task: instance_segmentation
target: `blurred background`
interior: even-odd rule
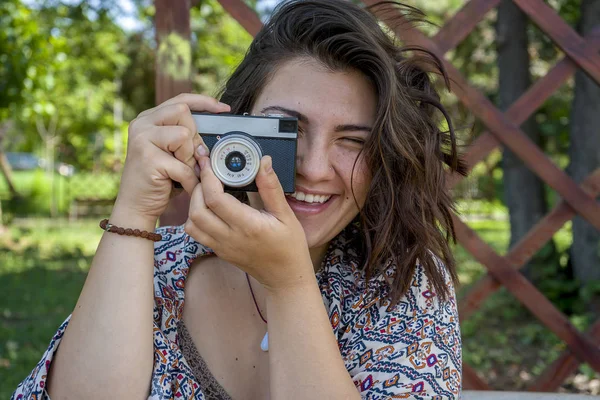
[[[37,363],[55,331],[74,306],[102,232],[98,227],[99,220],[108,216],[117,192],[126,150],[128,124],[138,113],[155,105],[157,52],[155,25],[156,9],[151,0],[0,0],[0,398],[6,398]],[[499,9],[490,11],[472,33],[445,56],[475,86],[503,111],[532,84],[538,82],[565,54],[509,1],[503,1]],[[528,387],[567,347],[505,289],[499,289],[462,325],[464,358],[491,387],[500,390],[522,390]],[[525,233],[562,199],[511,153],[497,148],[473,168],[469,177],[452,188],[462,219],[503,256]],[[567,222],[521,271],[582,332],[600,316],[600,238],[593,226],[574,241],[572,222]],[[594,83],[580,73],[567,80],[520,128],[560,167],[579,181],[600,166],[600,148],[574,148],[574,138],[599,136],[598,125],[582,124],[585,115],[600,115],[600,91]],[[188,59],[193,92],[215,95],[232,69],[238,64],[253,37],[214,0],[198,0],[191,9],[191,52],[172,52]],[[584,34],[600,22],[600,0],[548,0],[548,4],[573,28]],[[420,8],[432,24],[419,23],[418,28],[429,36],[435,35],[443,24],[468,2],[461,0],[404,0],[406,4]],[[467,148],[485,129],[451,93],[443,93],[443,103],[451,110],[462,147]],[[600,394],[600,375],[585,363],[574,369],[557,391]],[[461,245],[454,246],[461,282],[459,298],[487,271]],[[249,0],[244,2],[265,20],[278,0]]]

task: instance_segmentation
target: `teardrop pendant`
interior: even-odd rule
[[[261,350],[262,350],[266,352],[268,351],[268,331],[267,331],[261,342],[261,346],[260,344]]]

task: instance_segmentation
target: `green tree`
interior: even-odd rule
[[[9,187],[10,192],[13,197],[17,194],[12,178],[12,172],[4,153],[8,134],[15,121],[15,115],[25,102],[25,90],[35,86],[32,67],[35,63],[44,60],[47,55],[42,49],[43,37],[40,32],[31,12],[20,0],[7,0],[0,3],[0,170]],[[0,207],[0,226],[2,219],[2,213]]]
[[[253,38],[247,33],[241,25],[226,12],[216,0],[202,0],[192,11],[191,25],[192,29],[192,49],[193,63],[195,72],[193,80],[194,88],[198,92],[210,95],[215,95],[236,66],[240,63]]]
[[[0,121],[5,121],[16,108],[23,103],[23,92],[27,84],[31,86],[30,72],[29,68],[36,62],[43,59],[43,37],[40,33],[36,22],[31,11],[19,0],[7,0],[0,3]]]
[[[39,30],[46,39],[45,48],[49,55],[47,63],[31,66],[31,73],[40,84],[24,92],[25,102],[19,113],[20,131],[26,133],[26,147],[35,148],[41,137],[50,169],[52,166],[54,150],[59,145],[62,149],[63,161],[72,163],[81,168],[90,168],[94,162],[104,161],[111,162],[111,156],[101,151],[103,142],[110,146],[115,127],[112,112],[118,93],[120,76],[129,62],[122,50],[125,42],[125,33],[112,19],[107,10],[103,9],[91,11],[85,1],[77,5],[57,4],[34,10]],[[90,142],[98,145],[90,147]]]

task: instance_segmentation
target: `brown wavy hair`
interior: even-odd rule
[[[221,101],[231,105],[234,113],[249,112],[262,90],[283,63],[300,58],[313,58],[332,71],[357,70],[373,83],[378,99],[376,122],[362,152],[372,177],[367,199],[358,216],[362,230],[361,244],[364,250],[364,267],[367,280],[378,275],[392,263],[396,266],[389,297],[393,306],[409,289],[417,262],[422,265],[438,296],[444,301],[449,297],[446,275],[456,284],[458,280],[449,244],[455,237],[451,214],[453,204],[445,183],[446,169],[463,174],[467,171],[458,154],[455,135],[449,115],[443,106],[426,69],[431,67],[448,82],[447,76],[439,59],[423,49],[397,46],[393,37],[383,30],[371,12],[345,0],[293,0],[281,4],[252,42],[244,59],[228,80],[221,94]],[[383,2],[377,6],[397,8],[414,15],[416,9],[396,3]],[[439,130],[439,115],[447,121],[448,131]],[[445,264],[446,272],[436,263],[436,257]]]

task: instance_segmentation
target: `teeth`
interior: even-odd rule
[[[297,191],[290,195],[290,196],[294,198],[299,201],[303,201],[309,203],[323,203],[327,201],[332,196],[330,195],[322,195],[306,194],[302,192]]]

